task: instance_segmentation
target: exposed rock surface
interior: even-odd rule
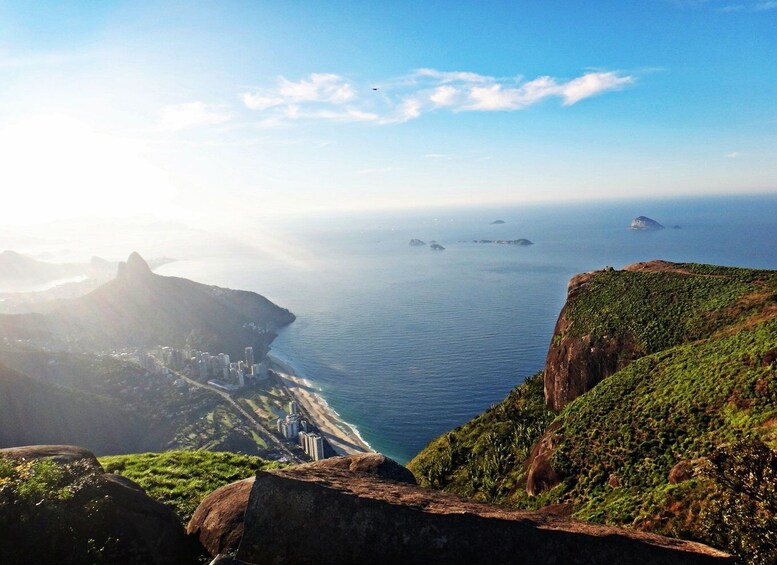
[[[222,487],[211,493],[200,503],[189,522],[186,529],[187,534],[198,536],[200,542],[209,554],[215,556],[221,553],[226,553],[236,550],[243,536],[244,516],[250,494],[254,481],[252,477]]]
[[[673,466],[668,475],[668,482],[671,484],[678,484],[692,479],[695,475],[697,470],[705,459],[686,460],[682,460]]]
[[[557,443],[556,432],[561,425],[558,421],[551,424],[541,438],[533,448],[527,461],[528,470],[526,489],[527,493],[532,496],[536,496],[541,493],[552,488],[561,482],[562,478],[552,467],[550,460]]]
[[[353,471],[342,460],[334,463],[319,462],[270,472],[258,472],[245,516],[245,531],[237,558],[252,563],[539,563],[716,563],[731,562],[726,554],[703,545],[627,530],[585,523],[547,514],[511,511],[501,507],[465,501],[455,496],[426,490],[419,487]]]
[[[187,534],[196,535],[209,554],[215,556],[221,553],[228,553],[237,549],[243,535],[244,523],[244,515],[255,479],[253,477],[221,487],[206,497],[199,505],[187,526]],[[370,475],[389,480],[415,485],[416,479],[409,470],[381,454],[371,453],[342,457],[329,458],[310,465],[318,469],[328,469],[360,475]]]
[[[567,301],[562,309],[554,330],[554,335],[547,354],[544,374],[546,402],[551,409],[559,411],[570,402],[593,387],[603,379],[623,368],[640,355],[635,344],[626,340],[606,337],[595,341],[589,336],[575,337],[569,335],[569,330],[574,322],[567,317],[569,305],[580,293],[585,292],[587,287],[598,272],[590,272],[577,275],[570,280],[568,287]]]
[[[640,216],[633,219],[628,229],[642,231],[650,231],[664,229],[664,226],[658,222],[652,219],[645,216]]]
[[[94,454],[90,451],[84,448],[71,445],[33,445],[29,446],[15,447],[0,449],[0,456],[3,456],[26,460],[49,459],[62,464],[83,460],[102,471],[102,467]]]

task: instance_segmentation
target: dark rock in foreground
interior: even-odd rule
[[[226,485],[216,490],[203,499],[192,516],[186,528],[187,534],[198,536],[200,542],[209,554],[213,556],[223,553],[228,553],[237,549],[243,536],[244,516],[248,501],[254,481],[254,477]]]
[[[208,553],[213,556],[223,553],[230,553],[237,550],[243,535],[244,527],[244,516],[255,479],[252,477],[220,488],[208,495],[199,505],[187,526],[187,534],[196,535]],[[380,478],[415,485],[416,479],[409,470],[380,454],[371,453],[359,455],[331,458],[312,464],[320,469],[328,469],[360,475],[370,475]]]
[[[726,554],[703,545],[617,528],[590,524],[538,512],[515,512],[501,507],[465,501],[455,496],[426,490],[412,485],[352,471],[347,457],[336,463],[320,462],[257,474],[245,516],[245,530],[237,558],[252,563],[467,563],[723,563],[732,562]]]
[[[0,449],[0,456],[3,456],[26,461],[42,459],[48,459],[61,464],[72,463],[78,461],[84,461],[102,472],[102,467],[94,454],[90,451],[84,448],[70,445],[34,445],[30,446],[15,447]]]
[[[66,485],[50,485],[33,499],[20,498],[9,504],[0,497],[0,563],[42,563],[77,564],[88,562],[155,565],[197,563],[200,549],[195,539],[186,536],[174,509],[149,497],[141,487],[127,478],[104,473],[101,465],[90,451],[70,445],[45,445],[0,450],[0,456],[15,459],[21,463],[44,459],[52,460],[59,466]],[[62,497],[60,487],[69,491],[70,496]]]
[[[664,229],[663,225],[652,219],[644,216],[640,216],[634,219],[633,219],[628,229],[639,231],[650,231]]]

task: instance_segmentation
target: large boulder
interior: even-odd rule
[[[257,473],[245,515],[244,532],[236,558],[252,563],[338,563],[444,563],[449,564],[492,563],[623,563],[628,562],[661,563],[731,563],[728,555],[703,545],[629,530],[586,523],[551,514],[512,511],[502,507],[466,501],[452,495],[426,490],[411,484],[383,479],[375,475],[353,472],[340,461],[327,465],[322,462]]]
[[[237,549],[242,538],[244,516],[248,501],[254,481],[253,477],[226,485],[216,490],[203,499],[195,511],[186,528],[187,534],[197,536],[201,544],[210,555],[215,556],[224,553],[228,553]]]
[[[91,451],[81,447],[70,445],[32,445],[28,446],[15,447],[0,449],[0,456],[4,456],[22,460],[28,460],[48,459],[61,464],[72,463],[76,461],[85,461],[90,465],[102,471],[103,469],[96,457]]]
[[[122,564],[165,565],[197,563],[202,550],[195,539],[187,536],[173,509],[149,497],[141,487],[127,478],[105,473],[91,452],[75,446],[29,446],[0,450],[0,456],[18,461],[13,467],[6,467],[6,481],[0,494],[0,563],[53,563],[72,564],[88,562]],[[39,463],[43,459],[54,462],[54,466]]]
[[[187,533],[198,537],[200,542],[210,555],[215,556],[224,553],[229,553],[237,549],[243,536],[244,516],[255,479],[253,477],[221,487],[206,497],[199,505],[187,526]],[[357,475],[371,475],[382,479],[416,485],[415,478],[409,470],[381,454],[371,453],[331,458],[308,464],[304,467],[311,469],[324,470],[329,469],[335,471]]]

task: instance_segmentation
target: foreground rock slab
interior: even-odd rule
[[[245,514],[244,531],[237,558],[252,563],[444,563],[449,564],[492,563],[543,563],[547,564],[626,563],[676,564],[697,563],[731,563],[731,558],[726,554],[703,545],[618,528],[595,525],[548,514],[511,511],[500,507],[466,501],[454,496],[427,490],[413,485],[353,471],[342,462],[327,465],[320,462],[257,474]]]
[[[237,550],[243,536],[244,526],[244,517],[255,479],[253,477],[221,487],[210,494],[199,505],[187,526],[187,534],[196,536],[210,555],[215,556]],[[358,475],[369,475],[384,479],[416,485],[415,478],[409,470],[381,454],[370,453],[326,459],[312,465],[321,471],[325,469]]]

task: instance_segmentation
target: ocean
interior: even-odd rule
[[[501,399],[527,377],[541,370],[558,313],[564,302],[568,278],[580,272],[654,259],[777,269],[777,195],[488,207],[334,215],[278,221],[258,231],[250,246],[259,253],[238,252],[171,263],[157,270],[160,274],[182,276],[202,282],[255,291],[297,314],[297,321],[281,331],[271,349],[320,389],[323,397],[376,450],[405,463],[435,437],[463,423]],[[629,231],[629,222],[640,214],[655,219],[668,229],[646,233]],[[472,243],[477,239],[519,239],[531,239],[533,246]],[[444,252],[408,245],[412,237],[444,245]]]

